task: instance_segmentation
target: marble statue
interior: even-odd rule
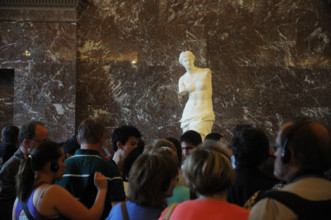
[[[210,69],[206,68],[199,68],[194,65],[195,57],[192,52],[188,51],[180,53],[179,60],[180,64],[182,64],[186,70],[186,73],[180,77],[178,85],[179,91],[179,95],[182,96],[188,94],[188,100],[185,106],[180,122],[183,133],[188,130],[194,130],[201,134],[202,140],[211,132],[215,119],[213,108],[212,97],[212,81],[211,73]]]

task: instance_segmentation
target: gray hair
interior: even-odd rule
[[[105,131],[105,129],[101,119],[97,118],[87,118],[81,122],[78,128],[78,136],[81,143],[96,144],[100,141],[101,137],[104,135]]]

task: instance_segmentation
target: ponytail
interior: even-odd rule
[[[35,172],[42,170],[49,161],[57,161],[61,156],[63,154],[61,150],[61,145],[54,142],[44,142],[35,147],[35,148],[19,167],[18,172],[16,176],[16,189],[17,197],[22,201],[26,201],[30,195],[33,189],[35,178]]]
[[[16,189],[17,197],[22,201],[27,201],[28,198],[32,191],[35,178],[34,172],[32,166],[32,160],[33,160],[31,155],[29,155],[29,157],[25,159],[21,165],[19,167],[18,174],[17,172],[16,179]]]

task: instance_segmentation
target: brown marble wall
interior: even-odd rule
[[[110,131],[120,124],[133,124],[141,130],[147,140],[159,137],[174,136],[178,138],[181,132],[178,124],[186,99],[177,98],[177,83],[179,78],[185,71],[178,61],[178,57],[181,51],[190,50],[196,55],[196,66],[211,68],[213,78],[213,100],[216,119],[213,131],[222,132],[229,140],[235,124],[248,123],[263,128],[272,139],[279,125],[289,118],[298,115],[311,116],[330,126],[331,122],[330,80],[331,64],[331,7],[327,1],[284,0],[276,1],[236,1],[230,0],[208,1],[115,1],[109,2],[94,0],[81,14],[77,28],[78,51],[77,56],[77,95],[76,123],[91,115],[99,115],[105,119]]]
[[[14,70],[12,69],[0,69],[0,130],[5,126],[13,124],[13,116],[12,118],[13,113],[14,93]],[[7,117],[10,116],[12,117]]]
[[[12,115],[7,115],[8,118],[12,118],[12,123],[18,126],[32,119],[43,121],[49,129],[51,138],[55,140],[61,140],[74,132],[75,119],[76,77],[76,23],[44,22],[0,22],[1,35],[0,56],[0,68],[5,69],[14,69],[14,109]]]
[[[179,98],[177,94],[177,83],[179,78],[185,71],[178,61],[178,57],[181,51],[190,50],[196,55],[196,66],[210,68],[213,76],[213,98],[216,120],[213,130],[224,134],[229,141],[234,125],[241,123],[248,123],[263,128],[272,139],[278,127],[288,118],[297,115],[311,116],[331,127],[330,81],[331,77],[331,4],[326,0],[313,1],[299,0],[281,0],[277,1],[251,0],[247,1],[235,0],[172,1],[168,0],[156,1],[111,1],[89,0],[87,5],[79,10],[78,24],[62,22],[0,22],[2,39],[0,49],[1,68],[15,68],[14,122],[18,124],[31,118],[43,119],[50,129],[54,138],[63,139],[71,136],[80,121],[89,116],[99,116],[105,119],[109,136],[113,129],[122,124],[131,124],[139,128],[147,142],[154,138],[170,136],[179,137],[181,131],[179,122],[187,97]],[[26,49],[31,55],[27,56]]]

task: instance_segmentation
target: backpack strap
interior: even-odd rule
[[[127,212],[126,202],[121,202],[121,207],[122,213],[124,220],[129,220],[128,211]]]
[[[22,206],[25,214],[29,220],[34,220],[33,216],[31,214],[26,202],[21,201]]]
[[[171,203],[173,204],[169,205],[164,215],[163,220],[169,220],[171,215],[175,208],[178,204],[179,203]]]
[[[329,200],[314,201],[308,200],[298,196],[295,194],[289,192],[283,191],[270,191],[266,193],[265,193],[262,198],[269,198],[274,199],[283,204],[292,210],[299,218],[300,219],[331,219],[331,199]]]

